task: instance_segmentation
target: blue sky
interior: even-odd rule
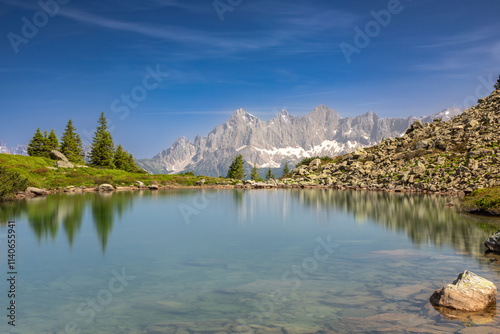
[[[0,120],[0,138],[10,146],[29,141],[37,127],[48,130],[54,128],[60,136],[68,119],[72,119],[83,139],[92,135],[100,113],[104,112],[111,124],[113,138],[138,158],[148,158],[169,146],[181,135],[193,140],[196,134],[205,135],[240,107],[261,118],[267,121],[285,107],[294,116],[304,115],[322,103],[340,112],[340,116],[352,116],[372,111],[383,117],[428,115],[452,106],[462,107],[489,93],[500,72],[500,1],[407,0],[375,1],[331,1],[218,0],[216,10],[213,0],[131,0],[111,1],[53,0],[0,0],[0,86],[2,101]],[[341,48],[341,44],[352,50],[348,58]]]

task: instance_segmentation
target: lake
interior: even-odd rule
[[[7,220],[16,221],[16,327],[7,325],[7,282],[2,278],[2,333],[248,333],[499,333],[500,323],[495,307],[474,315],[437,311],[427,302],[433,291],[453,281],[459,273],[467,269],[498,284],[500,280],[500,257],[485,253],[484,240],[500,228],[500,219],[463,215],[445,204],[459,201],[453,197],[325,190],[187,190],[125,192],[109,194],[66,194],[0,204],[0,241],[3,275],[7,277]]]

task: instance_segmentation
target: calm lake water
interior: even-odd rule
[[[16,328],[7,325],[7,287],[5,278],[1,280],[1,333],[281,333],[500,333],[500,321],[494,308],[480,314],[441,314],[427,302],[433,291],[453,281],[460,272],[467,269],[500,284],[500,258],[484,253],[483,241],[500,227],[499,219],[474,217],[460,214],[444,204],[457,199],[446,197],[324,190],[262,190],[232,191],[172,190],[160,192],[97,194],[52,195],[47,198],[0,204],[0,247],[2,275],[7,276],[6,221],[15,219],[17,244]]]

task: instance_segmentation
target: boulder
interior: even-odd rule
[[[65,155],[60,152],[56,150],[51,150],[50,153],[50,158],[54,160],[58,160],[68,162],[70,161],[65,157]]]
[[[427,140],[424,140],[420,141],[415,144],[415,148],[416,150],[423,149],[427,149],[429,146],[429,141]]]
[[[367,154],[367,153],[363,148],[359,147],[352,153],[352,157],[355,159],[358,159],[366,156]]]
[[[488,238],[484,244],[488,249],[494,252],[500,252],[500,230],[498,230],[498,231]]]
[[[313,167],[314,166],[319,167],[321,163],[321,160],[319,159],[315,159],[311,161],[309,165],[309,167]]]
[[[112,185],[108,184],[101,184],[98,188],[99,191],[105,192],[114,191],[115,189]]]
[[[200,186],[205,185],[203,184],[207,181],[204,179],[201,180],[196,182],[196,185]]]
[[[36,195],[37,196],[44,196],[49,194],[49,192],[47,190],[39,188],[32,187],[28,187],[26,191],[28,193],[32,193]]]
[[[159,188],[158,184],[153,184],[149,186],[149,189],[152,190],[159,190]]]
[[[482,277],[478,276],[471,272],[466,270],[458,276],[454,282],[434,292],[430,298],[430,301],[433,306],[445,307],[457,310],[469,312],[475,312],[483,310],[493,303],[496,303],[496,297],[497,289],[495,285],[491,282]]]
[[[74,168],[74,165],[71,163],[67,161],[59,160],[61,161],[56,161],[56,162],[55,166],[59,168]]]
[[[137,181],[135,182],[138,188],[145,188],[145,184],[141,181]]]

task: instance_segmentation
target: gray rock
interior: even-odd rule
[[[314,167],[312,166],[319,167],[321,163],[321,160],[319,159],[315,159],[313,160],[309,163],[309,167]]]
[[[141,181],[137,181],[135,182],[137,186],[137,187],[141,188],[145,188],[145,184]]]
[[[114,191],[115,189],[112,185],[108,184],[101,184],[100,186],[99,184],[98,190],[102,192],[107,192]]]
[[[484,245],[490,250],[494,252],[500,252],[500,230],[499,230],[491,236],[485,241]]]
[[[36,194],[34,195],[40,196],[44,196],[49,194],[49,192],[47,190],[39,188],[32,187],[28,187],[26,191],[26,192]]]
[[[56,150],[51,150],[50,153],[50,158],[54,160],[59,160],[67,162],[69,162],[69,161],[65,156],[65,155],[60,152]]]
[[[152,190],[159,190],[159,186],[157,184],[153,184],[149,186],[149,189]]]
[[[56,166],[58,168],[74,168],[74,165],[71,163],[67,161],[65,161],[59,160],[61,161],[56,161],[55,167]]]

